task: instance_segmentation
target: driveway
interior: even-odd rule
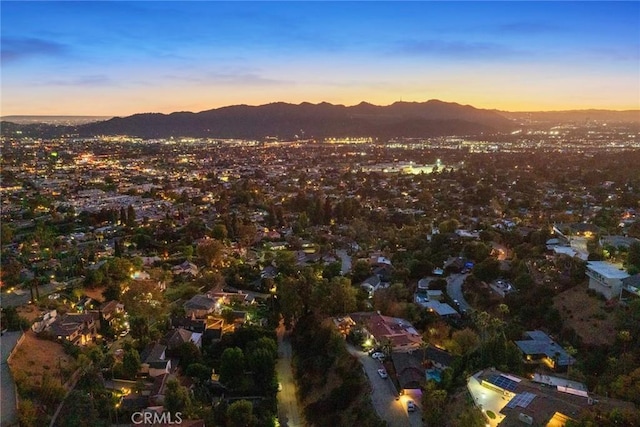
[[[380,417],[385,421],[389,427],[422,427],[421,413],[419,407],[412,413],[407,412],[406,405],[408,397],[402,395],[399,400],[396,400],[397,392],[393,382],[390,378],[385,379],[381,378],[377,371],[383,366],[380,362],[372,358],[365,352],[359,350],[347,343],[347,348],[350,353],[358,358],[364,369],[364,371],[370,382],[371,388],[371,398],[373,406]],[[418,401],[414,400],[417,406],[421,403]]]
[[[351,270],[352,262],[352,258],[348,255],[346,250],[342,249],[336,251],[336,253],[341,259],[341,274],[344,275],[350,272]]]
[[[451,299],[457,300],[460,306],[455,308],[461,311],[466,311],[472,308],[464,298],[462,290],[462,284],[468,275],[469,274],[451,274],[447,279],[447,293]]]
[[[296,387],[291,367],[292,353],[291,344],[289,340],[289,332],[285,330],[284,324],[281,322],[277,330],[279,359],[277,360],[276,369],[277,375],[282,388],[278,395],[278,416],[280,425],[284,427],[303,427],[305,424],[298,405]]]
[[[8,366],[7,360],[11,352],[16,345],[18,340],[23,333],[18,331],[16,332],[5,332],[0,339],[1,356],[0,377],[1,414],[0,421],[0,426],[5,427],[17,425],[16,397],[16,390],[14,382]]]

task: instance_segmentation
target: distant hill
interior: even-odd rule
[[[313,104],[309,103],[293,104],[279,102],[258,106],[236,105],[199,112],[177,112],[169,114],[145,113],[99,121],[89,120],[94,118],[84,117],[88,122],[64,123],[65,117],[51,118],[43,124],[22,120],[20,124],[2,122],[1,129],[3,136],[18,133],[28,136],[51,137],[70,134],[86,137],[101,135],[126,135],[144,138],[195,137],[260,139],[270,136],[282,139],[363,136],[377,137],[383,139],[394,137],[426,137],[446,135],[473,135],[513,130],[517,126],[528,123],[570,123],[583,124],[594,121],[640,122],[640,110],[624,111],[590,110],[544,112],[510,112],[480,109],[467,105],[431,100],[424,102],[399,102],[386,106],[378,106],[364,102],[354,106],[335,105],[327,103]]]
[[[466,105],[433,100],[425,102],[397,102],[388,106],[376,106],[365,102],[350,107],[325,103],[316,104],[306,103],[299,104],[275,103],[259,106],[237,105],[195,113],[189,112],[177,112],[169,114],[148,113],[84,124],[75,127],[61,126],[38,126],[23,125],[16,127],[3,123],[2,134],[19,130],[28,135],[53,136],[72,133],[81,136],[110,135],[127,135],[145,138],[162,138],[175,136],[227,138],[261,138],[272,136],[284,139],[359,136],[370,136],[384,138],[399,136],[410,137],[423,137],[443,135],[464,135],[507,130],[513,128],[513,121],[493,111],[479,109]]]
[[[622,122],[640,123],[640,110],[628,110],[620,111],[608,110],[589,109],[585,110],[549,111],[527,112],[517,112],[495,111],[499,114],[518,123],[536,122],[557,123],[567,123],[584,124],[595,121]]]
[[[41,124],[64,125],[77,125],[87,123],[108,120],[113,116],[60,116],[38,115],[34,116],[20,115],[11,115],[9,116],[4,116],[0,117],[0,121],[4,121],[19,124]]]

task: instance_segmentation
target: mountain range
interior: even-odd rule
[[[23,135],[45,137],[52,137],[71,134],[86,137],[101,135],[126,135],[144,138],[195,137],[259,139],[267,137],[275,137],[281,139],[301,139],[331,137],[368,136],[386,139],[393,137],[428,137],[444,135],[472,135],[508,131],[518,127],[520,123],[539,120],[552,121],[558,118],[576,121],[595,119],[599,117],[616,117],[621,121],[640,121],[638,111],[618,112],[614,111],[590,110],[567,112],[548,112],[514,113],[476,108],[468,105],[431,100],[424,102],[397,102],[387,106],[378,106],[364,102],[354,106],[337,105],[326,103],[313,104],[305,102],[300,104],[274,103],[258,106],[241,105],[224,107],[200,112],[177,112],[169,114],[146,113],[94,122],[64,126],[51,124],[20,124],[2,121],[2,135],[9,135],[19,131]]]

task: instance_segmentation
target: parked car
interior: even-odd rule
[[[380,352],[376,352],[371,355],[372,358],[380,360],[383,360],[385,356],[384,355],[384,354]]]
[[[378,369],[377,371],[381,378],[385,379],[388,378],[388,374],[387,374],[386,370],[381,368],[382,369]]]
[[[415,404],[412,400],[408,400],[407,403],[407,410],[408,412],[412,412],[415,411]]]

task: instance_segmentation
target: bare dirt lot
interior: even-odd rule
[[[587,285],[584,284],[570,289],[558,295],[554,299],[554,307],[559,310],[565,325],[574,329],[579,336],[582,337],[584,344],[601,345],[610,345],[614,343],[616,334],[615,329],[615,309],[607,311],[605,302],[598,298],[587,294]]]
[[[42,313],[42,309],[41,311],[37,306],[29,304],[30,305],[24,305],[17,308],[17,311],[20,316],[26,319],[32,324]]]
[[[15,350],[15,352],[9,364],[12,374],[16,379],[25,377],[32,384],[40,384],[43,374],[46,372],[56,379],[62,379],[65,383],[73,369],[74,361],[72,357],[64,353],[62,345],[55,342],[38,338],[33,331],[30,330],[24,333],[24,339]]]
[[[102,296],[102,292],[103,292],[105,288],[104,287],[101,287],[92,289],[84,288],[83,293],[87,296],[91,298],[95,301],[102,302],[104,302],[104,297]]]

